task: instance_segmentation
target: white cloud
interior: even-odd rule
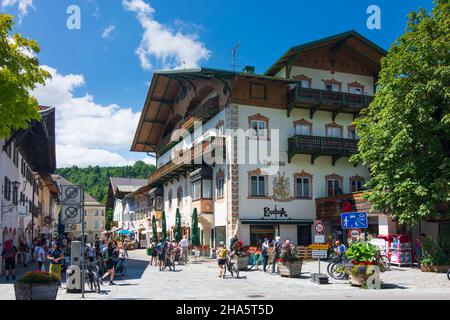
[[[13,6],[18,6],[19,14],[19,18],[23,18],[27,15],[30,8],[34,10],[36,10],[35,6],[33,4],[33,0],[1,0],[1,5],[2,7]]]
[[[210,57],[211,53],[199,39],[196,32],[200,28],[195,24],[194,31],[188,34],[186,28],[190,24],[182,24],[180,20],[176,20],[176,24],[180,30],[175,31],[167,26],[160,23],[154,19],[153,15],[155,11],[149,4],[142,0],[121,0],[125,9],[136,13],[138,19],[144,31],[140,46],[135,50],[140,60],[142,68],[148,70],[152,68],[151,58],[155,60],[164,68],[198,67],[200,61],[206,60]]]
[[[115,30],[115,26],[114,25],[111,25],[107,26],[104,30],[102,34],[102,38],[106,39],[110,39],[112,35],[112,34]]]
[[[75,97],[74,90],[85,85],[85,80],[83,74],[72,74],[62,75],[54,68],[43,66],[52,75],[52,79],[46,82],[46,86],[39,86],[33,93],[41,105],[54,106],[56,110],[56,135],[58,168],[75,165],[82,166],[92,165],[113,166],[133,164],[135,160],[120,154],[120,150],[129,150],[139,121],[140,113],[136,113],[130,108],[124,108],[116,104],[104,105],[97,103],[92,95],[86,94]]]

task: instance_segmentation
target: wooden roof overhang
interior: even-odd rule
[[[344,50],[352,56],[356,60],[367,66],[374,75],[379,73],[380,69],[380,59],[386,55],[386,51],[374,43],[358,33],[352,30],[347,32],[297,46],[291,48],[281,56],[276,63],[271,66],[265,73],[265,75],[272,76],[276,75],[282,68],[294,65],[298,58],[303,54],[311,51],[325,48],[329,48],[331,52],[336,53],[340,50]]]
[[[4,150],[14,141],[24,159],[30,167],[32,171],[42,174],[51,174],[55,172],[56,168],[55,135],[55,109],[51,107],[47,107],[39,106],[39,112],[41,116],[41,120],[32,120],[28,128],[14,131],[11,137],[7,139],[3,149]]]
[[[174,108],[180,90],[185,89],[186,91],[188,85],[192,87],[195,92],[197,91],[195,80],[201,80],[216,79],[223,82],[231,93],[232,89],[228,80],[234,80],[239,77],[264,79],[266,80],[292,82],[286,79],[261,75],[247,74],[231,71],[215,69],[201,68],[196,69],[190,69],[163,71],[159,71],[154,73],[153,77],[131,148],[131,151],[153,153],[160,154],[162,150],[158,150],[162,135],[166,125],[167,121],[175,115]]]

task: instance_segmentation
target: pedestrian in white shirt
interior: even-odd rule
[[[45,261],[45,251],[42,246],[42,244],[39,240],[39,242],[37,242],[34,253],[34,258],[37,264],[37,270],[40,271],[45,271],[45,267],[43,267],[43,265]]]
[[[186,264],[188,260],[188,254],[189,242],[186,235],[184,235],[182,240],[179,243],[180,248],[181,246],[181,255],[183,260],[184,260]]]

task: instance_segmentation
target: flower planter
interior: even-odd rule
[[[16,300],[56,300],[58,289],[58,283],[42,284],[32,284],[16,282],[14,285]]]
[[[294,277],[299,277],[301,273],[302,267],[302,260],[298,260],[300,261],[296,261],[290,262],[282,261],[278,263],[278,269],[281,276]]]
[[[236,264],[239,271],[246,271],[248,266],[249,258],[249,256],[237,256],[236,259]]]
[[[358,275],[351,274],[350,277],[350,285],[360,287],[367,283],[367,279],[371,276],[370,275],[362,274],[356,274]]]
[[[431,266],[425,265],[421,265],[420,268],[422,272],[430,272],[441,273],[445,273],[450,269],[450,265],[435,265]]]

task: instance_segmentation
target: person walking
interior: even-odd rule
[[[34,259],[36,262],[37,266],[37,270],[38,272],[45,271],[45,265],[44,267],[45,257],[45,251],[42,245],[41,241],[38,240],[36,243],[34,253]]]
[[[159,265],[159,271],[163,271],[163,266],[162,268],[165,259],[166,249],[165,245],[161,239],[159,239],[159,241],[157,245],[156,246],[156,250],[158,255]]]
[[[218,248],[216,253],[218,265],[219,273],[219,278],[225,278],[225,265],[228,252],[223,241],[222,240],[219,244],[219,248]]]
[[[19,246],[20,254],[24,268],[27,268],[28,266],[28,262],[29,258],[30,248],[28,244],[25,240],[22,240]]]
[[[108,247],[104,250],[103,254],[103,258],[105,262],[107,271],[101,278],[100,281],[103,286],[103,280],[107,278],[109,276],[110,280],[109,284],[111,285],[115,285],[114,281],[113,283],[115,269],[114,271],[114,264],[113,257],[114,259],[115,250],[114,243],[111,241],[108,242]]]
[[[151,246],[152,252],[150,264],[151,265],[157,266],[158,264],[158,253],[156,249],[156,243],[154,242],[152,242]]]
[[[275,237],[274,246],[274,253],[272,263],[272,274],[275,274],[276,272],[276,263],[279,258],[280,258],[281,250],[282,245],[280,240],[280,236],[276,236],[278,237]]]
[[[58,282],[59,287],[61,284],[61,272],[62,262],[64,258],[64,254],[60,247],[58,245],[56,241],[52,241],[51,248],[48,252],[47,258],[50,262],[49,273],[53,274],[58,277],[59,281]]]
[[[263,258],[263,272],[266,272],[267,267],[269,260],[269,239],[267,238],[265,238],[261,248],[261,254]]]
[[[12,282],[16,280],[16,256],[18,252],[17,248],[14,246],[13,241],[14,240],[10,239],[5,242],[3,250],[1,256],[3,257],[1,258],[5,260],[5,267],[6,281],[9,281],[9,277],[11,274],[12,278]]]
[[[179,243],[179,245],[181,249],[181,256],[185,263],[189,262],[188,261],[188,258],[189,242],[186,235],[184,235],[182,240]]]

